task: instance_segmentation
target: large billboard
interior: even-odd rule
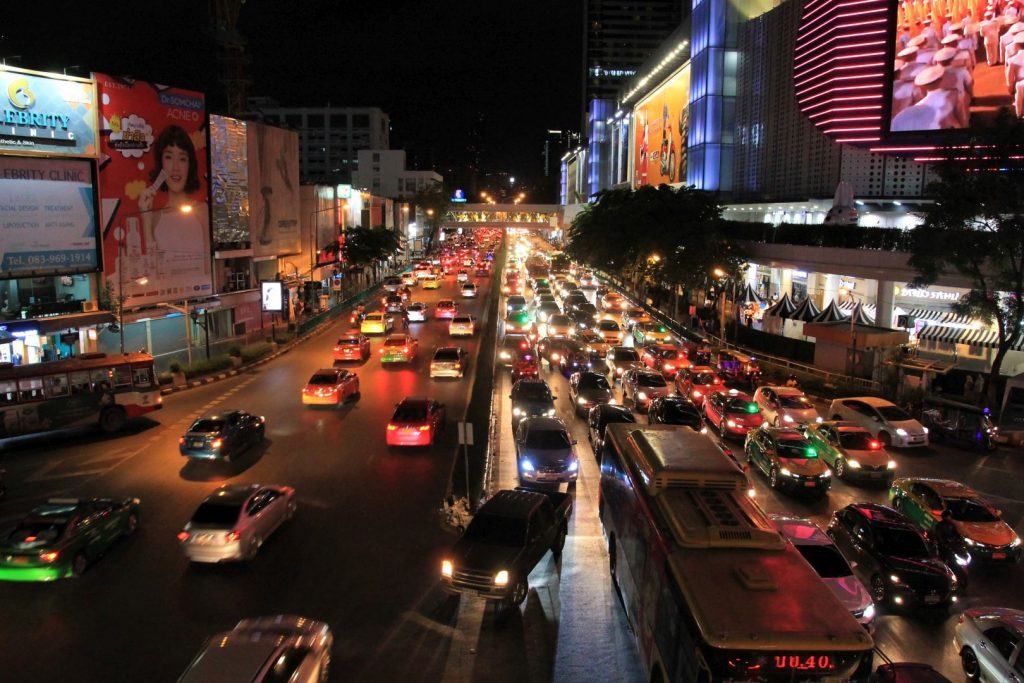
[[[97,131],[96,90],[94,81],[90,80],[0,66],[0,153],[5,152],[54,156],[77,156],[96,157],[98,152],[96,141]]]
[[[0,278],[6,278],[98,271],[97,226],[94,168],[93,160],[10,156],[0,156]]]
[[[127,307],[206,296],[212,293],[205,102],[201,93],[99,74],[95,75],[100,95],[101,132],[100,187],[102,206],[104,271],[115,297],[124,296]]]
[[[663,184],[686,183],[686,159],[689,124],[688,106],[690,86],[690,69],[688,63],[669,77],[634,107],[634,142],[633,156],[634,168],[633,187],[637,188],[646,185],[657,186]]]
[[[244,243],[249,241],[249,200],[247,122],[212,114],[209,118],[210,131],[211,205],[211,217],[213,241],[215,245],[228,245],[232,248],[240,249]]]
[[[246,127],[248,158],[248,173],[251,241],[255,256],[277,256],[298,253],[301,248],[300,241],[298,135],[294,132],[250,121]]]

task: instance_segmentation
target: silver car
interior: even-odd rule
[[[291,683],[325,683],[328,679],[333,637],[326,623],[291,614],[245,619],[239,622],[233,630],[215,635],[208,639],[182,676],[178,679],[178,683],[234,683],[238,681],[261,683],[284,681]]]
[[[294,489],[288,486],[240,485],[224,485],[205,498],[177,537],[186,556],[191,562],[214,563],[229,561],[254,559],[264,541],[284,522],[294,515],[297,504],[294,498]]]
[[[833,419],[851,421],[867,429],[886,447],[919,447],[928,445],[928,429],[901,408],[884,399],[873,397],[852,397],[832,400],[828,413]]]
[[[818,414],[812,401],[798,388],[782,386],[762,386],[757,389],[754,396],[754,400],[767,424],[778,427],[789,427],[821,422],[822,418]]]
[[[859,623],[871,632],[874,627],[875,608],[869,592],[860,580],[855,576],[851,567],[830,538],[811,520],[784,514],[769,514],[780,534],[793,544],[839,600]]]
[[[954,631],[954,644],[960,656],[963,669],[969,681],[983,681],[997,683],[1020,683],[1024,678],[1024,611],[1008,608],[982,607],[965,610]]]
[[[467,355],[461,347],[439,347],[435,352],[430,365],[429,374],[430,378],[463,378],[466,369]]]
[[[553,483],[564,482],[572,483],[576,481],[579,473],[579,462],[574,448],[576,441],[571,437],[565,424],[559,417],[531,417],[520,421],[515,434],[515,445],[520,482],[524,483],[535,482]]]
[[[614,346],[609,349],[606,355],[606,363],[608,374],[610,374],[613,382],[617,379],[621,379],[624,372],[633,367],[640,364],[640,356],[636,349],[632,347],[622,346]]]

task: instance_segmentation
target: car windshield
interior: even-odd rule
[[[563,430],[542,429],[544,430],[529,430],[525,443],[527,447],[538,449],[564,449],[571,446],[571,442],[567,433]]]
[[[778,397],[780,405],[784,408],[795,409],[809,409],[813,407],[809,399],[805,396],[801,395],[783,394],[779,394]]]
[[[891,422],[895,422],[910,421],[914,419],[902,409],[893,405],[888,406],[877,406],[876,409],[884,420]]]
[[[947,500],[947,507],[951,512],[953,519],[963,522],[994,522],[999,520],[999,517],[994,514],[988,507],[983,505],[976,501],[963,498],[951,498]]]
[[[850,450],[869,450],[874,439],[868,432],[856,431],[839,432],[839,442],[842,448]]]
[[[678,359],[680,355],[678,350],[674,349],[661,349],[660,352],[660,358],[668,360],[673,360]]]
[[[777,444],[779,457],[793,459],[812,459],[818,457],[816,451],[801,439],[779,439]]]
[[[468,316],[457,316],[453,318],[453,323],[458,324],[468,324],[471,322],[471,318]]]
[[[755,404],[750,403],[748,400],[739,398],[731,398],[727,400],[726,408],[729,412],[750,413],[755,413],[757,412]],[[753,410],[750,409],[754,406]]]
[[[609,384],[606,378],[600,374],[592,373],[588,373],[581,376],[579,383],[579,388],[582,389],[594,388],[599,389],[610,390]]]
[[[700,422],[700,415],[696,408],[679,401],[666,401],[663,405],[664,417],[670,421],[688,425]]]
[[[821,578],[826,579],[846,577],[851,575],[851,569],[845,560],[836,548],[830,545],[796,545],[798,550]]]
[[[567,316],[561,315],[555,315],[550,318],[549,323],[551,325],[570,325],[570,320]]]
[[[18,525],[7,537],[7,543],[18,545],[48,545],[60,538],[68,522],[62,518],[58,520],[25,522]]]
[[[337,376],[333,374],[314,374],[309,381],[309,385],[328,385],[336,383],[337,380]]]
[[[443,361],[457,361],[459,358],[459,352],[455,349],[440,349],[435,352],[434,360]]]
[[[427,415],[427,407],[425,403],[419,402],[405,402],[398,405],[393,416],[393,421],[422,421],[426,419]]]
[[[473,290],[476,288],[475,284],[470,283],[466,283],[468,284],[463,285],[462,289],[465,290]]]
[[[367,314],[364,320],[370,322],[380,322],[383,318],[383,316],[379,314]]]
[[[642,373],[637,375],[637,385],[644,387],[650,387],[655,388],[668,386],[662,374]]]
[[[360,341],[356,338],[343,338],[338,340],[337,345],[358,345]]]
[[[205,419],[199,419],[190,427],[189,431],[207,433],[216,433],[220,431],[225,423],[221,420]]]
[[[881,526],[874,527],[875,547],[882,554],[906,558],[925,559],[932,557],[920,534],[910,530]]]
[[[396,347],[405,346],[407,342],[404,338],[389,338],[384,341],[384,346],[391,346]]]
[[[409,306],[407,310],[410,312],[421,311],[426,307],[422,304],[416,303]]]
[[[513,390],[513,401],[525,401],[540,402],[552,400],[550,392],[546,386],[530,384],[532,385],[521,386]]]
[[[613,361],[636,361],[640,359],[636,351],[632,349],[624,348],[626,349],[618,349],[613,352]]]
[[[714,374],[708,373],[699,373],[692,376],[692,380],[693,384],[702,385],[708,385],[713,383],[715,378]]]
[[[598,326],[601,331],[611,331],[609,332],[619,331],[619,325],[615,321],[609,320],[602,320]]]
[[[241,504],[228,504],[208,502],[204,502],[197,509],[193,515],[191,520],[194,524],[227,527],[232,527],[237,522],[241,509]]]
[[[438,301],[437,308],[454,308],[454,302],[447,300]]]

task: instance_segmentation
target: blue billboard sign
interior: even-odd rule
[[[0,151],[53,156],[98,156],[97,133],[97,107],[95,82],[91,80],[0,66]]]
[[[456,203],[465,203],[467,200],[464,191],[461,189],[456,189],[453,194],[452,201]]]

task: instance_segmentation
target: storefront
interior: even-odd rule
[[[0,323],[0,362],[22,365],[62,359],[95,351],[100,332],[116,321],[115,315],[106,311],[58,315],[34,319],[10,320]]]

